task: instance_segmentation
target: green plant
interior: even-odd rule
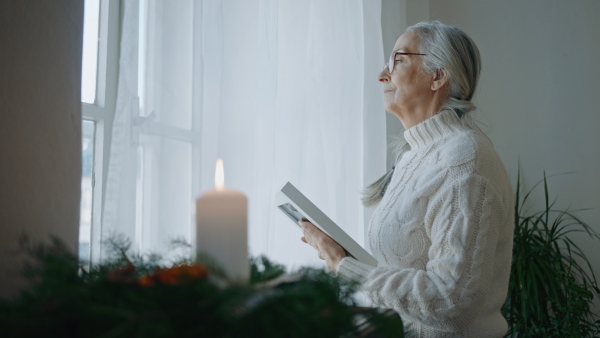
[[[93,265],[85,269],[77,259],[60,240],[53,239],[52,245],[38,245],[23,239],[21,246],[34,263],[26,267],[27,275],[35,283],[15,300],[0,300],[0,337],[280,337],[360,337],[365,327],[375,330],[382,337],[403,337],[403,325],[399,316],[388,316],[375,310],[355,307],[352,296],[359,285],[354,282],[335,278],[323,270],[304,268],[286,275],[284,267],[261,257],[250,260],[251,278],[247,283],[237,282],[227,279],[207,256],[197,260],[188,258],[173,264],[161,265],[159,255],[139,255],[130,252],[131,240],[116,238],[109,241],[113,248],[112,257],[102,265]]]
[[[591,306],[594,296],[599,294],[596,278],[588,259],[580,248],[568,235],[573,233],[584,232],[594,239],[600,239],[597,233],[586,223],[574,214],[577,210],[560,210],[555,207],[556,200],[550,201],[546,174],[530,191],[522,195],[520,172],[517,179],[515,207],[515,223],[513,255],[508,295],[502,311],[509,324],[507,336],[530,337],[597,337],[600,332],[600,322],[597,315],[592,312]],[[530,213],[524,208],[532,193],[539,184],[543,184],[544,200],[544,207],[541,211]]]

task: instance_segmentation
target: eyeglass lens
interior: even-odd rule
[[[387,66],[390,75],[393,71],[395,67],[396,60],[395,59],[396,55],[415,55],[424,56],[428,54],[417,53],[401,52],[394,52],[390,54],[388,62],[385,66],[384,64],[384,70]]]
[[[396,52],[394,52],[390,54],[387,64],[384,66],[384,70],[387,66],[388,72],[390,74],[394,71],[395,67],[396,60],[395,57],[400,53]]]

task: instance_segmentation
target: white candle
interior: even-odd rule
[[[240,281],[247,281],[249,277],[247,222],[247,198],[239,191],[224,188],[224,173],[222,160],[218,158],[215,175],[215,181],[216,189],[204,192],[196,201],[196,251],[208,254],[214,258],[231,278]]]

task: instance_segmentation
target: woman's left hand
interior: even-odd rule
[[[339,263],[347,255],[344,249],[330,237],[311,223],[303,220],[299,222],[304,235],[301,240],[315,248],[318,252],[319,258],[325,260],[328,268],[330,272],[335,272]]]

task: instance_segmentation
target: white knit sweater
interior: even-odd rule
[[[503,165],[489,140],[482,133],[464,125],[453,111],[443,111],[404,132],[404,136],[412,148],[403,155],[397,164],[391,181],[371,220],[368,237],[371,250],[380,265],[375,268],[348,257],[341,261],[336,271],[340,274],[361,281],[363,291],[379,306],[397,309],[403,320],[408,336],[425,337],[501,337],[507,332],[507,323],[499,311],[506,297],[510,270],[514,221],[514,206],[511,185]]]

